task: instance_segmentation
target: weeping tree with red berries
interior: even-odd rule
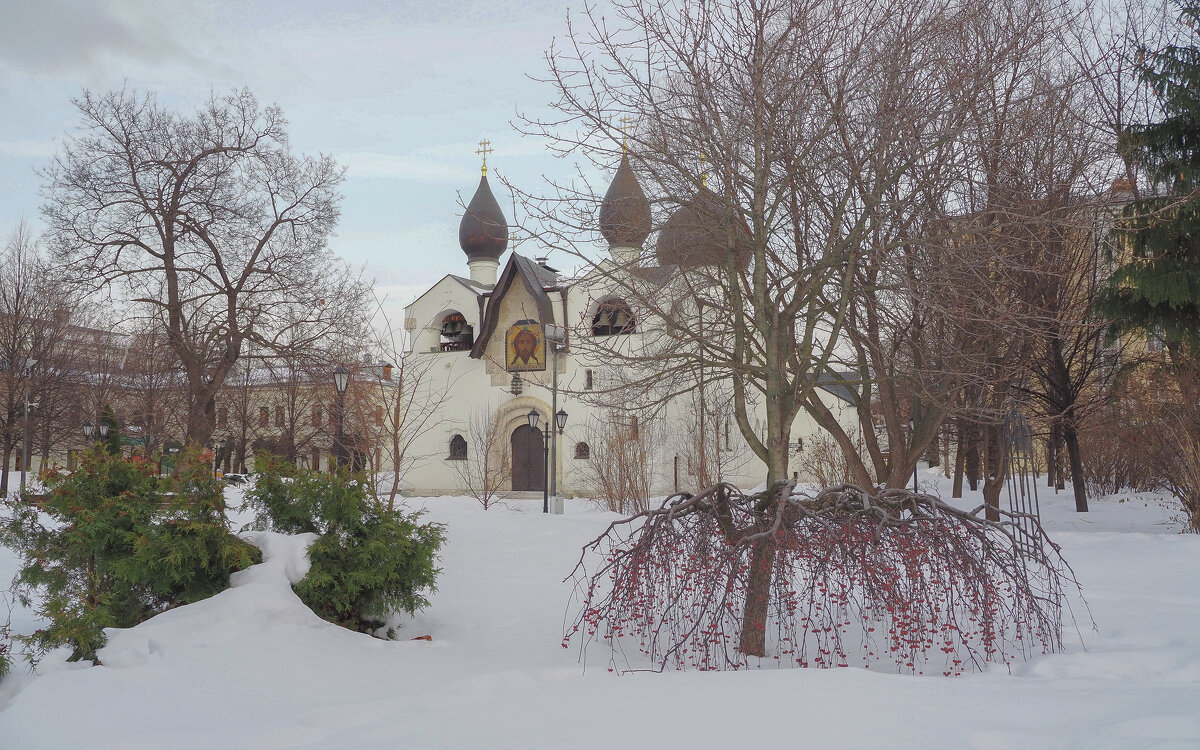
[[[806,495],[790,482],[761,493],[747,496],[728,484],[715,485],[695,495],[676,494],[659,507],[613,523],[586,547],[573,573],[579,609],[562,642],[565,648],[575,639],[583,649],[600,640],[630,667],[724,669],[750,665],[753,657],[773,651],[773,659],[804,667],[883,666],[913,673],[957,674],[1060,649],[1065,598],[1079,587],[1073,573],[1034,517],[1005,511],[1001,522],[945,504],[933,496],[896,488],[869,492],[847,483]],[[755,560],[765,549],[771,558],[766,587],[757,584]],[[742,615],[762,612],[761,621]]]

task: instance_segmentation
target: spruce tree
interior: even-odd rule
[[[1200,58],[1196,30],[1200,17],[1200,1],[1180,2],[1181,15],[1190,37],[1188,45],[1169,45],[1158,51],[1140,50],[1142,75],[1159,99],[1162,115],[1159,121],[1131,128],[1122,138],[1122,151],[1147,182],[1145,197],[1128,205],[1118,226],[1119,246],[1126,254],[1097,299],[1097,311],[1113,320],[1113,335],[1138,331],[1162,337],[1174,356],[1196,354],[1200,340]]]
[[[1117,248],[1121,251],[1121,263],[1097,298],[1096,311],[1112,320],[1110,334],[1140,333],[1163,340],[1168,360],[1150,368],[1151,381],[1174,385],[1174,397],[1158,390],[1145,416],[1156,427],[1142,448],[1167,489],[1180,500],[1192,530],[1200,532],[1200,50],[1197,29],[1200,22],[1200,0],[1179,2],[1183,41],[1156,50],[1139,50],[1142,77],[1159,99],[1160,118],[1129,130],[1122,138],[1123,155],[1145,181],[1145,194],[1126,207],[1116,227]]]

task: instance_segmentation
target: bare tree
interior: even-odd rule
[[[591,16],[548,56],[559,119],[527,122],[524,130],[548,136],[554,149],[584,155],[600,167],[616,162],[624,137],[617,118],[630,114],[635,123],[628,135],[629,159],[642,177],[662,226],[655,248],[661,265],[681,268],[667,279],[627,260],[591,266],[607,286],[629,297],[646,330],[661,327],[628,344],[577,336],[573,347],[615,360],[628,376],[618,386],[633,400],[658,405],[717,380],[729,382],[739,434],[765,466],[769,484],[787,479],[793,421],[803,408],[824,428],[836,422],[817,390],[836,371],[846,325],[856,300],[877,290],[862,273],[879,254],[897,255],[937,230],[946,244],[958,232],[949,219],[971,214],[970,204],[946,198],[980,182],[964,181],[975,107],[994,97],[993,83],[1016,62],[1024,66],[1024,28],[1048,22],[1040,4],[828,1],[703,2],[678,6],[633,0],[616,3],[616,22]],[[588,258],[599,196],[578,181],[526,206],[545,242]],[[776,547],[770,536],[754,536],[750,583],[741,649],[761,655],[765,636],[762,629]],[[907,416],[897,409],[889,428],[897,457],[884,473],[889,484],[900,484],[941,424],[934,418],[917,429],[925,442],[905,440]],[[854,480],[868,486],[876,478],[859,460]],[[766,426],[753,424],[754,403],[761,404]]]
[[[383,410],[383,419],[376,429],[375,441],[381,448],[390,472],[390,480],[376,489],[386,495],[388,509],[394,508],[405,472],[417,463],[444,456],[423,455],[415,450],[419,437],[445,422],[445,412],[441,407],[450,394],[456,382],[447,371],[434,367],[434,359],[414,356],[407,349],[407,341],[404,331],[394,326],[385,311],[382,298],[375,297],[376,309],[374,349],[380,362],[386,365],[387,374],[376,381],[375,397]]]
[[[174,350],[168,343],[165,331],[160,327],[144,323],[128,334],[119,384],[122,392],[120,400],[126,411],[130,428],[135,428],[147,454],[161,452],[168,441],[178,440],[183,436],[186,396],[182,374]]]
[[[229,463],[229,468],[238,473],[245,473],[250,467],[248,463],[251,447],[262,434],[259,416],[260,407],[255,396],[258,377],[256,373],[256,359],[252,354],[241,358],[230,374],[220,395],[216,413],[216,428],[226,442],[226,457]]]
[[[261,108],[248,90],[212,98],[190,117],[168,110],[153,96],[124,90],[98,94],[86,92],[74,102],[81,117],[80,133],[68,136],[46,177],[44,214],[61,260],[79,281],[118,286],[125,297],[161,325],[184,373],[187,399],[185,437],[192,442],[206,443],[214,428],[215,397],[249,341],[269,350],[283,340],[295,344],[295,328],[302,327],[309,342],[317,342],[323,334],[361,324],[362,284],[330,255],[325,243],[336,222],[342,172],[329,156],[301,157],[289,151],[285,118],[277,107]]]
[[[664,434],[659,421],[610,409],[590,421],[586,428],[587,457],[583,464],[582,489],[606,510],[623,514],[643,512],[648,509],[653,479],[653,469],[658,464],[655,447],[663,442]]]
[[[656,432],[650,447],[662,443],[674,443],[676,454],[683,457],[683,467],[678,467],[677,476],[688,478],[688,486],[694,488],[712,486],[742,471],[748,462],[756,460],[747,449],[737,426],[734,404],[728,381],[709,383],[676,401],[675,409],[665,424],[659,425],[657,421],[648,421]],[[756,421],[756,431],[762,432],[761,422]]]
[[[593,17],[586,32],[575,32],[566,51],[551,50],[551,77],[560,97],[561,122],[531,123],[565,150],[583,145],[600,164],[610,159],[622,136],[614,127],[618,115],[632,114],[637,124],[629,137],[630,152],[659,208],[686,225],[680,228],[711,257],[675,278],[671,289],[646,276],[609,271],[610,281],[632,296],[643,320],[670,320],[675,327],[638,350],[619,353],[623,367],[643,363],[640,379],[620,383],[621,390],[641,389],[665,400],[719,379],[729,379],[740,433],[775,481],[787,477],[791,425],[828,365],[839,338],[866,231],[916,172],[934,168],[943,141],[937,137],[894,142],[896,132],[953,133],[953,96],[965,84],[940,52],[954,26],[931,8],[898,3],[869,8],[851,3],[754,2],[749,8],[710,2],[674,12],[654,3],[632,2],[617,5],[628,34]],[[555,201],[559,246],[568,247],[574,233],[593,220],[598,198],[564,189],[561,198],[586,202],[571,213]],[[765,430],[755,430],[747,405],[760,398],[767,420]],[[917,93],[905,71],[915,66],[927,72],[929,85]],[[664,252],[666,228],[657,240],[660,257]],[[605,59],[602,67],[589,62],[592,55]],[[896,107],[896,94],[909,106]]]
[[[261,361],[259,367],[260,381],[256,401],[260,409],[264,406],[269,410],[269,432],[259,439],[269,438],[272,454],[291,464],[307,464],[314,449],[318,451],[326,447],[327,430],[323,413],[331,397],[332,379],[331,375],[336,359],[334,347],[312,348],[302,341],[298,346],[288,342]]]
[[[60,420],[75,391],[77,361],[72,356],[72,328],[79,320],[82,304],[74,288],[55,277],[52,267],[41,254],[38,243],[25,222],[20,222],[6,242],[0,262],[0,362],[4,363],[0,377],[0,448],[3,458],[3,469],[0,473],[0,493],[8,490],[8,471],[15,451],[22,467],[28,468],[22,453],[28,439],[35,446],[40,443],[48,449],[67,435],[52,426],[51,417]],[[38,408],[43,397],[46,402],[47,416],[39,420]]]
[[[459,434],[454,437],[463,441],[452,440],[449,450],[454,470],[471,496],[487,510],[495,503],[498,495],[508,484],[511,474],[510,446],[502,424],[494,418],[495,409],[479,408],[472,412],[466,426],[466,436]]]

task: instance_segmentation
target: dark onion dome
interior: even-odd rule
[[[732,213],[726,201],[706,187],[701,187],[693,199],[674,211],[660,230],[656,250],[656,256],[661,266],[674,265],[684,269],[711,265],[720,266],[726,263],[732,240],[732,250],[736,267],[743,270],[748,267],[752,253],[750,232],[744,221],[736,212]]]
[[[611,246],[631,247],[640,248],[651,231],[651,215],[650,204],[629,163],[628,154],[625,153],[600,207],[599,220],[600,231]]]
[[[483,176],[476,192],[469,204],[460,222],[459,233],[460,246],[470,260],[492,259],[497,261],[506,248],[508,240],[508,228],[507,221],[490,189],[486,176]]]

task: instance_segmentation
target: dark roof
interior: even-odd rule
[[[477,295],[482,294],[484,289],[484,291],[492,289],[494,285],[485,284],[479,283],[467,278],[452,274],[448,274],[448,276],[461,284]]]
[[[848,372],[831,372],[823,373],[818,379],[818,387],[839,399],[853,405],[857,405],[858,399],[858,391],[850,385],[859,383],[858,373]]]
[[[542,267],[532,260],[513,252],[510,257],[493,290],[488,296],[479,334],[470,355],[473,359],[482,357],[486,344],[497,327],[500,303],[514,282],[518,280],[523,284],[536,301],[539,321],[552,324],[555,320],[552,303],[545,290],[558,288],[558,275]]]
[[[678,271],[676,266],[643,266],[631,269],[631,273],[658,287],[665,286]]]
[[[558,272],[542,265],[532,259],[518,255],[514,252],[513,256],[526,274],[538,285],[544,290],[557,288],[559,284]]]
[[[488,285],[479,284],[469,279],[452,274],[447,274],[427,289],[412,302],[405,306],[406,310],[412,307],[429,294],[443,281],[448,278],[452,279],[467,288],[478,296],[484,293],[479,289],[489,289]]]

